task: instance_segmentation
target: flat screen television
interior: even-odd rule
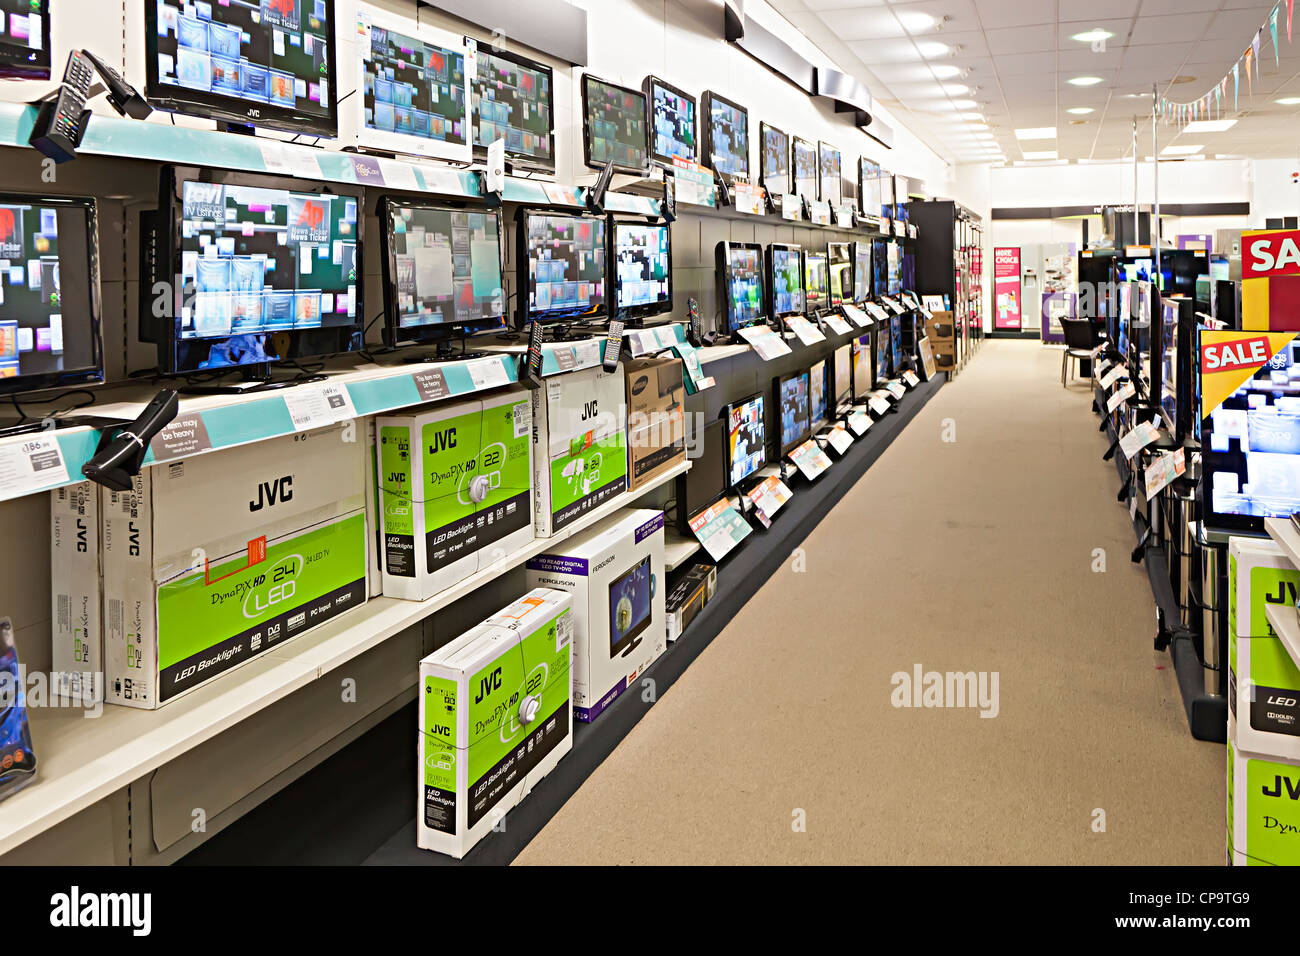
[[[810,315],[829,307],[830,301],[829,267],[827,258],[824,254],[805,251],[803,255],[803,265],[806,308]]]
[[[141,339],[158,344],[160,370],[168,374],[257,366],[353,351],[362,346],[362,187],[192,167],[164,166],[161,175],[161,190],[153,266],[156,281],[167,283],[175,295],[166,318],[155,319],[151,302],[143,301]]]
[[[519,251],[520,285],[526,294],[521,297],[520,328],[535,320],[544,323],[596,319],[608,315],[608,288],[606,235],[607,221],[604,217],[522,210],[517,228]]]
[[[554,99],[554,78],[552,68],[515,52],[493,49],[491,45],[476,44],[474,72],[470,77],[471,109],[474,155],[485,158],[488,147],[497,140],[505,140],[506,157],[513,169],[553,172],[555,168]]]
[[[584,73],[582,84],[584,162],[586,166],[600,169],[612,163],[615,170],[638,174],[644,171],[649,162],[649,141],[645,95],[639,91],[613,84]]]
[[[875,387],[875,358],[872,350],[873,338],[870,332],[856,338],[851,344],[853,352],[853,400],[864,401]]]
[[[841,155],[839,150],[827,143],[818,141],[819,198],[824,202],[828,202],[833,206],[838,206],[842,200]]]
[[[647,76],[643,83],[643,91],[647,103],[650,134],[650,157],[655,162],[671,168],[676,158],[693,163],[698,160],[698,112],[696,98],[655,76]]]
[[[790,145],[789,135],[765,122],[760,122],[760,184],[771,194],[787,194],[791,190]]]
[[[478,331],[503,328],[505,315],[500,216],[498,209],[447,206],[406,198],[384,197],[380,204],[379,217],[384,239],[382,263],[385,295],[385,344],[393,348],[407,343],[445,341],[455,330]]]
[[[850,242],[830,242],[827,247],[829,294],[830,306],[838,306],[853,299],[854,288],[853,265]]]
[[[795,193],[810,202],[818,199],[819,175],[817,150],[815,145],[796,136],[791,139],[791,163]]]
[[[863,302],[872,297],[872,251],[870,242],[860,240],[852,243],[853,263],[853,298],[855,302]]]
[[[901,253],[899,243],[892,241],[887,241],[886,246],[887,278],[887,295],[897,295],[902,289]]]
[[[231,123],[326,137],[337,137],[336,68],[334,39],[337,27],[334,0],[260,0],[253,2],[188,3],[181,0],[145,0],[146,40],[146,96],[153,107]]]
[[[814,432],[829,422],[828,404],[829,389],[827,380],[828,376],[828,365],[825,359],[812,365],[809,371],[809,386],[810,430]]]
[[[669,312],[673,310],[673,297],[670,229],[668,223],[654,223],[614,221],[612,225],[613,237],[613,269],[615,314],[626,321],[635,321]]]
[[[897,376],[902,373],[904,366],[904,354],[901,321],[901,316],[893,314],[890,318],[891,367],[893,375]]]
[[[50,30],[50,0],[0,0],[0,78],[11,78],[45,80],[50,78],[51,63]]]
[[[877,297],[888,294],[888,248],[890,244],[886,239],[873,239],[872,244],[872,267],[873,271],[872,294]]]
[[[773,317],[783,317],[791,315],[803,315],[805,311],[805,300],[801,248],[797,245],[775,244],[767,246],[769,284],[772,299],[770,312]]]
[[[719,299],[722,304],[728,332],[733,332],[740,328],[768,320],[768,302],[764,286],[763,248],[760,244],[722,241],[716,247],[716,266],[719,285]]]
[[[895,199],[893,219],[906,223],[909,219],[908,206],[910,199],[910,180],[906,177],[897,174],[894,178],[894,193]]]
[[[1215,529],[1262,533],[1264,517],[1284,517],[1300,510],[1300,344],[1292,340],[1201,422],[1202,474],[1202,514],[1207,525]]]
[[[94,199],[21,194],[0,194],[0,258],[7,264],[0,272],[0,395],[103,381],[100,285],[96,206]]]
[[[736,487],[766,465],[765,401],[761,393],[724,406],[722,418],[726,429],[725,452],[725,470],[727,487]]]
[[[779,376],[774,383],[775,407],[778,430],[778,447],[780,456],[784,456],[808,440],[811,426],[810,391],[810,373],[806,369]]]
[[[884,215],[884,202],[882,182],[882,171],[879,165],[866,158],[860,158],[858,165],[858,183],[859,209],[865,215],[876,217]]]
[[[705,91],[701,98],[701,112],[707,128],[704,139],[706,156],[703,164],[728,179],[749,179],[749,138],[748,111],[738,104],[712,91]]]
[[[892,363],[893,356],[892,339],[892,330],[889,323],[878,323],[875,332],[875,379],[877,386],[883,385],[897,372]]]
[[[727,436],[722,419],[705,423],[699,457],[694,459],[688,472],[677,479],[677,528],[684,534],[689,534],[689,520],[717,502],[723,495],[726,489],[725,477],[727,472],[725,444]]]
[[[838,409],[851,401],[854,395],[853,378],[854,344],[850,343],[836,348],[833,357],[833,383],[834,407]],[[867,358],[870,362],[870,353],[868,348]],[[871,375],[867,375],[868,383]]]
[[[1161,296],[1160,350],[1160,404],[1161,416],[1172,436],[1178,436],[1179,340],[1179,300],[1173,297]]]

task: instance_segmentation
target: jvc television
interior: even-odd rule
[[[842,200],[841,155],[839,150],[824,142],[818,141],[819,199],[837,207]]]
[[[544,323],[597,319],[608,315],[608,287],[606,235],[606,218],[522,209],[517,227],[521,296],[519,325],[522,329],[534,320]]]
[[[0,272],[0,394],[12,394],[103,380],[100,285],[96,206],[94,199],[0,193],[0,258],[7,264]]]
[[[784,456],[809,439],[811,423],[809,370],[803,370],[782,375],[773,383],[776,401],[775,410],[777,419],[779,440],[778,445],[780,456]]]
[[[861,303],[871,298],[873,277],[872,268],[872,255],[871,242],[859,240],[852,243],[853,271],[853,298],[855,302]]]
[[[582,78],[583,130],[584,161],[586,166],[599,169],[613,163],[614,170],[637,174],[642,173],[649,163],[649,143],[645,95],[639,91],[624,87],[585,74]]]
[[[727,487],[735,487],[766,466],[765,400],[761,393],[724,406],[722,416],[726,432],[724,448],[726,455],[726,475]]]
[[[381,201],[379,217],[384,237],[382,264],[385,294],[385,344],[392,348],[411,342],[445,342],[455,330],[480,331],[504,327],[505,301],[503,286],[500,213],[497,209],[444,206],[413,199],[386,197]]]
[[[738,104],[712,91],[705,91],[701,98],[701,110],[705,131],[704,139],[705,149],[704,164],[728,180],[739,178],[747,180],[749,176],[749,138],[748,111]]]
[[[650,158],[655,162],[670,168],[677,159],[692,163],[696,162],[699,154],[697,102],[694,97],[655,76],[647,76],[643,84],[643,92],[646,98],[650,128]]]
[[[851,343],[853,363],[852,381],[853,399],[860,402],[866,399],[875,387],[877,377],[874,370],[876,362],[872,349],[873,336],[869,332],[858,337]]]
[[[1202,473],[1201,488],[1203,518],[1208,527],[1223,530],[1262,533],[1265,517],[1286,517],[1300,510],[1300,344],[1294,341],[1287,344],[1201,422]]]
[[[237,124],[326,137],[337,136],[335,38],[335,0],[258,0],[254,2],[189,3],[182,0],[144,0],[146,27],[146,98],[156,108]]]
[[[809,375],[810,431],[815,432],[828,422],[828,401],[829,389],[827,380],[828,374],[827,362],[823,360],[810,367]]]
[[[814,314],[829,307],[830,301],[829,268],[827,258],[824,254],[805,251],[803,255],[803,264],[806,307],[808,314]]]
[[[790,137],[782,131],[764,122],[760,122],[760,184],[771,194],[788,194],[791,189],[790,151]]]
[[[833,382],[834,408],[838,409],[851,401],[854,393],[853,378],[854,347],[852,342],[836,349],[833,356]],[[870,361],[869,348],[866,359]],[[868,374],[868,383],[871,378]]]
[[[778,318],[793,315],[803,315],[805,311],[805,300],[801,249],[798,245],[774,244],[767,246],[768,275],[771,292],[771,315]]]
[[[478,43],[475,58],[475,72],[470,77],[471,110],[474,154],[486,158],[488,147],[497,140],[504,140],[508,162],[514,169],[553,172],[555,168],[554,103],[553,68],[513,52]]]
[[[670,231],[669,224],[615,221],[612,225],[613,241],[613,263],[614,307],[616,317],[633,322],[672,311],[673,305]]]
[[[0,78],[46,80],[50,78],[51,63],[50,28],[50,0],[0,0]]]
[[[809,202],[818,200],[819,180],[818,155],[815,145],[798,137],[791,137],[791,163],[795,192]]]
[[[743,327],[768,320],[764,278],[763,248],[758,243],[719,242],[716,248],[716,265],[719,293],[728,332],[734,332]]]
[[[163,170],[153,266],[157,281],[166,283],[175,291],[168,317],[156,320],[151,302],[142,303],[141,340],[157,343],[161,372],[186,373],[246,367],[254,377],[264,377],[271,363],[337,354],[360,349],[363,324],[361,261],[363,218],[360,214],[362,187],[192,167],[166,166]]]
[[[654,584],[650,555],[616,578],[609,584],[610,628],[610,658],[628,653],[639,641],[639,637],[650,625],[652,620],[651,599]]]

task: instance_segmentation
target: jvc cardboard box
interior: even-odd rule
[[[404,415],[382,416],[377,421],[380,473],[384,595],[423,601],[534,540],[531,492],[531,402],[527,392],[516,390],[481,399],[435,406]]]
[[[103,700],[102,584],[100,556],[100,487],[92,482],[83,481],[51,491],[51,534],[52,656],[53,686],[62,698],[89,705]]]
[[[588,530],[563,542],[556,550],[527,561],[528,586],[554,588],[572,593],[574,617],[574,710],[577,720],[592,721],[666,650],[664,519],[661,511],[624,509]]]
[[[539,587],[426,658],[420,664],[419,747],[420,778],[417,799],[417,845],[461,858],[511,809],[520,803],[537,783],[572,748],[570,651],[574,624],[569,594]]]
[[[1271,605],[1294,614],[1300,574],[1273,540],[1237,536],[1229,539],[1228,549],[1229,567],[1228,607],[1229,643],[1229,707],[1237,719],[1237,747],[1252,753],[1300,760],[1300,671],[1267,620],[1266,609]]]
[[[1233,865],[1300,865],[1300,763],[1255,755],[1240,750],[1234,742],[1234,721],[1230,715],[1227,748],[1227,820],[1229,856]]]
[[[625,363],[629,475],[629,487],[635,490],[686,461],[683,364],[679,358],[637,359]]]
[[[340,425],[145,468],[128,493],[104,493],[102,531],[104,577],[106,697],[109,702],[153,709],[367,601],[367,536],[365,524],[365,441],[356,440],[356,430]]]
[[[532,391],[533,429],[534,512],[537,537],[548,537],[627,488],[627,453],[622,410],[624,402],[624,375],[621,363],[613,374],[599,367],[548,377],[543,388]]]

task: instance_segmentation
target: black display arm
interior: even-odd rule
[[[83,476],[112,490],[125,492],[131,489],[133,478],[139,475],[151,440],[176,417],[179,409],[179,394],[173,389],[161,389],[135,421],[123,427],[106,430],[102,433],[95,455],[81,467]]]
[[[89,50],[82,50],[83,54],[94,66],[107,88],[110,103],[120,115],[139,120],[145,119],[154,111],[145,98],[114,69]]]
[[[614,174],[614,164],[610,161],[601,171],[596,182],[587,195],[587,203],[590,210],[598,214],[604,214],[604,201]]]

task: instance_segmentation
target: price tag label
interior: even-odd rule
[[[471,377],[475,390],[483,390],[510,384],[510,378],[501,359],[494,357],[469,362],[465,366]]]
[[[748,497],[754,506],[756,515],[765,527],[770,527],[775,514],[792,496],[790,489],[775,475],[767,478],[748,493]]]
[[[341,384],[326,383],[322,385],[307,385],[285,390],[284,399],[296,431],[304,431],[330,425],[358,417],[356,411],[346,387]]]
[[[799,221],[801,218],[801,203],[797,195],[789,194],[783,194],[781,198],[781,214],[783,219],[787,221]]]
[[[49,435],[34,435],[23,440],[0,446],[0,489],[6,497],[17,497],[41,489],[69,483],[69,475],[61,450],[55,438]]]
[[[569,206],[582,206],[576,187],[547,183],[543,183],[542,186],[548,201],[554,205]]]
[[[1185,452],[1182,447],[1170,452],[1163,453],[1147,466],[1145,473],[1145,485],[1146,497],[1148,501],[1186,471]]]
[[[845,335],[852,333],[852,327],[842,318],[834,313],[828,313],[824,319],[825,323],[832,331],[838,335]]]
[[[762,189],[752,184],[736,181],[732,186],[732,197],[735,208],[740,212],[751,215],[762,215],[764,211],[764,193]]]
[[[851,448],[853,441],[853,437],[844,426],[838,424],[828,433],[828,439],[829,443],[836,453],[842,456]]]
[[[841,307],[843,312],[853,324],[861,328],[866,328],[874,325],[873,319],[855,305],[850,303],[844,303]]]
[[[1120,448],[1124,455],[1125,459],[1130,460],[1143,448],[1155,441],[1159,434],[1158,428],[1149,422],[1140,422],[1120,439]]]
[[[904,382],[909,386],[914,388],[921,383],[917,375],[912,370],[906,370],[903,375]]]
[[[868,406],[873,413],[883,416],[888,413],[892,407],[887,399],[878,396],[874,396],[868,399]]]
[[[786,319],[788,325],[803,345],[810,346],[825,341],[825,335],[803,316],[791,316]]]
[[[878,321],[883,322],[887,322],[889,318],[888,314],[878,303],[870,302],[865,304],[865,310],[869,313]]]
[[[810,202],[811,221],[816,224],[821,225],[831,225],[831,208],[829,202],[818,201]]]
[[[777,335],[767,326],[751,326],[740,329],[738,334],[751,346],[763,361],[770,361],[783,355],[791,354],[791,350],[781,337]]]
[[[719,561],[752,533],[753,529],[726,498],[688,520],[691,530],[709,555],[715,562]]]
[[[860,412],[852,412],[847,419],[847,425],[854,435],[860,437],[868,431],[872,424],[872,421],[868,415]]]
[[[1127,371],[1124,366],[1117,366],[1110,371],[1100,380],[1099,384],[1104,389],[1108,389],[1125,376]]]
[[[906,387],[898,382],[892,381],[886,384],[885,388],[895,400],[900,400],[906,395]]]
[[[1124,403],[1128,399],[1135,395],[1135,388],[1132,382],[1127,382],[1107,400],[1107,410],[1112,413]]]
[[[790,454],[790,459],[808,480],[814,480],[831,467],[831,461],[815,440],[811,439],[793,450]]]

